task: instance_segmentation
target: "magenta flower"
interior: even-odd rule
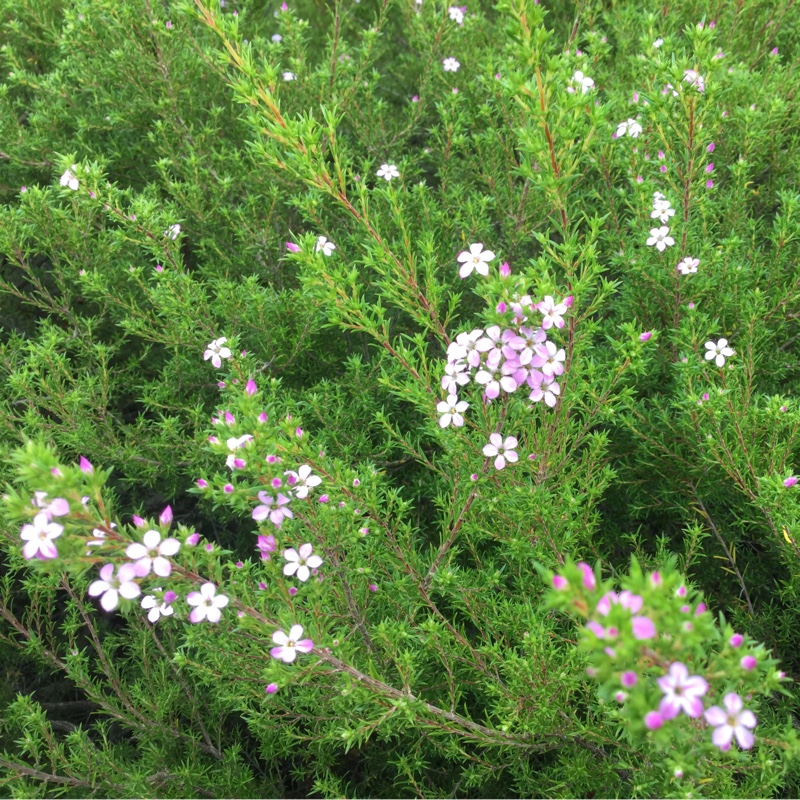
[[[251,396],[257,393],[257,386],[254,380],[251,378],[247,383],[245,388],[247,395]]]
[[[706,710],[705,719],[714,729],[712,736],[712,743],[723,751],[729,750],[734,735],[740,747],[746,750],[752,748],[754,741],[754,736],[751,729],[758,723],[752,711],[743,709],[743,701],[738,694],[731,692],[725,695],[723,702],[725,709],[715,706]]]
[[[638,676],[635,672],[631,671],[624,671],[621,676],[621,682],[624,687],[629,688],[635,686],[638,681]]]
[[[642,616],[634,616],[632,619],[632,630],[634,638],[638,640],[644,640],[654,638],[656,635],[656,628],[653,622],[648,617]]]
[[[707,152],[709,153],[713,153],[715,149],[715,143],[712,141],[706,148]]]
[[[134,543],[129,545],[126,550],[126,556],[135,561],[134,565],[137,577],[146,577],[151,571],[162,577],[170,576],[172,567],[167,557],[175,555],[181,547],[178,539],[168,538],[161,541],[161,534],[155,530],[149,530],[144,534],[142,543]]]
[[[554,575],[552,579],[552,585],[555,590],[561,591],[567,588],[568,584],[567,579],[560,575]]]
[[[273,658],[279,659],[287,663],[291,663],[295,660],[297,651],[304,654],[311,652],[314,646],[314,642],[309,638],[302,639],[300,638],[303,634],[303,626],[296,624],[291,627],[288,635],[280,630],[274,632],[272,638],[274,643],[279,646],[271,648],[270,653]]]
[[[748,671],[752,671],[757,665],[757,660],[754,656],[750,655],[745,655],[740,661],[740,665],[744,670]]]
[[[733,648],[737,648],[741,646],[743,642],[743,637],[740,633],[735,633],[729,638],[729,643]]]
[[[284,473],[287,477],[287,482],[298,499],[305,499],[313,488],[318,486],[322,483],[322,479],[318,476],[312,474],[312,468],[308,465],[303,465],[298,468],[297,472],[291,471],[287,471]]]
[[[786,479],[783,482],[784,487],[789,488],[793,486],[798,482],[798,478],[795,476],[791,476]]]
[[[93,466],[83,455],[80,458],[79,464],[81,471],[87,474],[93,474],[94,471]]]
[[[216,595],[216,588],[213,583],[208,582],[202,585],[199,592],[193,592],[188,595],[186,600],[189,605],[195,606],[190,615],[190,621],[197,624],[205,619],[214,624],[221,619],[221,609],[227,606],[229,602],[229,597],[222,595]]]
[[[500,267],[499,270],[501,277],[508,277],[511,271],[510,266],[507,262],[503,262]]]
[[[639,341],[642,342],[647,342],[652,336],[652,332],[648,331],[649,332],[643,332],[639,337]]]
[[[103,609],[108,612],[113,610],[118,606],[120,596],[126,599],[133,599],[139,596],[141,592],[139,585],[133,580],[136,576],[134,565],[130,564],[124,564],[119,567],[116,575],[114,575],[114,564],[106,564],[99,571],[100,578],[89,585],[88,594],[93,597],[101,596],[100,603]]]
[[[259,521],[269,518],[271,522],[279,528],[285,518],[292,518],[293,514],[291,510],[285,507],[291,500],[280,492],[275,498],[263,491],[259,491],[258,498],[262,504],[258,506],[252,511],[252,519]]]
[[[300,252],[301,248],[296,244],[292,242],[286,242],[285,245],[287,250],[293,253]]]
[[[21,531],[21,539],[26,542],[23,548],[23,556],[29,560],[35,558],[42,560],[58,558],[58,551],[52,540],[59,537],[63,532],[63,526],[57,523],[51,522],[46,513],[42,512],[34,516],[33,524],[25,524]]]
[[[278,686],[275,682],[268,684],[265,689],[266,694],[273,694],[277,692],[278,690]]]
[[[490,436],[490,442],[484,446],[482,451],[485,456],[490,457],[495,457],[494,465],[497,470],[501,470],[505,467],[507,462],[514,463],[518,461],[518,454],[514,451],[518,445],[518,441],[515,437],[509,436],[504,441],[499,433],[492,433]]]
[[[687,667],[680,662],[675,662],[670,665],[668,674],[658,679],[658,684],[665,695],[660,704],[659,711],[665,719],[671,719],[676,716],[682,711],[691,718],[699,718],[703,712],[703,705],[700,698],[708,691],[708,685],[704,678],[697,676],[690,676]]]
[[[586,562],[580,562],[576,565],[582,572],[584,586],[587,590],[592,591],[596,588],[596,579],[592,568]]]
[[[652,711],[645,714],[644,723],[648,730],[655,730],[663,726],[664,719],[660,713],[656,711]]]
[[[563,303],[556,304],[552,296],[546,295],[543,301],[536,305],[537,310],[543,315],[542,328],[547,330],[554,326],[560,329],[564,327],[563,315],[567,313],[567,306]]]
[[[324,561],[320,556],[312,554],[313,548],[310,543],[306,543],[299,548],[299,552],[292,548],[286,549],[283,553],[283,557],[287,562],[283,568],[283,574],[287,576],[296,575],[301,582],[307,581],[310,576],[310,570],[319,568]]]

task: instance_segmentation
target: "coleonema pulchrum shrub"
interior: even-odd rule
[[[238,1],[0,0],[0,471],[4,485],[0,585],[0,784],[12,797],[784,797],[800,793],[796,678],[800,675],[800,506],[798,502],[800,243],[800,21],[793,0],[630,2],[520,0],[452,7],[429,0]]]

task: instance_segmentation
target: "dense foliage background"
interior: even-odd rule
[[[745,762],[722,756],[692,785],[675,782],[662,754],[626,741],[622,722],[594,697],[571,623],[539,605],[546,586],[533,563],[556,569],[571,555],[625,573],[634,554],[648,569],[678,567],[733,626],[764,642],[791,678],[800,675],[800,506],[784,482],[798,463],[800,295],[800,20],[794,0],[509,2],[468,5],[462,24],[435,0],[297,0],[286,9],[260,0],[227,0],[211,9],[165,0],[0,0],[0,476],[13,479],[12,452],[30,438],[51,443],[63,459],[112,468],[113,507],[119,518],[156,517],[168,502],[179,521],[225,551],[220,575],[233,582],[233,561],[248,561],[235,586],[242,600],[274,611],[286,597],[263,591],[249,512],[189,490],[197,478],[227,471],[207,445],[211,416],[227,401],[202,350],[221,335],[245,350],[272,420],[291,416],[324,473],[332,501],[294,538],[323,541],[330,572],[304,603],[324,634],[314,636],[375,680],[411,692],[452,717],[383,701],[351,673],[299,664],[274,697],[263,693],[275,670],[265,640],[228,620],[219,630],[170,620],[153,627],[138,613],[103,615],[85,594],[93,575],[30,571],[19,556],[19,526],[5,523],[0,632],[0,737],[4,790],[15,797],[52,796],[664,796],[797,796],[798,763],[781,758],[780,739],[798,721],[795,689],[761,706],[758,729],[767,738]],[[557,407],[498,401],[483,411],[476,391],[466,428],[441,430],[436,413],[447,343],[459,332],[500,322],[496,306],[517,278],[519,293],[575,297],[563,339],[569,361]],[[662,253],[647,245],[655,190],[673,200],[675,246]],[[520,439],[520,464],[497,473],[480,450],[499,424]],[[499,254],[489,278],[459,279],[456,255],[475,241]],[[726,337],[737,354],[722,371],[703,358],[704,342]],[[566,91],[576,69],[595,80],[591,93]],[[620,122],[638,116],[642,135],[612,137]],[[701,261],[696,274],[680,276],[675,264],[687,254]],[[330,259],[313,251],[319,234],[337,243]],[[387,182],[375,176],[381,163],[397,164],[400,177]],[[704,76],[704,92],[686,84],[686,69]],[[74,164],[81,191],[58,180]],[[496,275],[500,261],[511,263],[511,285]],[[356,536],[366,514],[370,536]]]

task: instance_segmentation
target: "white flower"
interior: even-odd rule
[[[314,646],[313,642],[310,638],[303,639],[299,638],[303,635],[303,627],[298,624],[296,624],[291,627],[288,635],[282,631],[275,631],[272,637],[273,641],[278,647],[271,648],[270,653],[273,658],[279,659],[287,663],[291,663],[295,660],[297,651],[304,654],[311,652]]]
[[[382,164],[376,173],[378,177],[383,178],[388,181],[394,178],[400,177],[398,168],[394,165],[386,164]]]
[[[440,427],[444,428],[448,426],[452,423],[453,426],[460,427],[464,425],[464,419],[462,414],[470,405],[465,401],[459,401],[457,395],[449,394],[446,401],[442,401],[437,404],[437,412],[442,415],[439,420]]]
[[[287,470],[284,474],[288,477],[287,482],[298,499],[303,499],[307,497],[311,489],[321,484],[322,480],[320,477],[312,474],[312,468],[308,465],[302,465],[296,472]]]
[[[161,541],[161,533],[155,530],[149,530],[144,534],[142,543],[134,543],[129,545],[126,550],[126,555],[135,562],[136,573],[138,577],[146,577],[150,572],[151,568],[156,575],[166,577],[170,575],[172,566],[167,557],[175,555],[181,547],[178,539],[168,538]]]
[[[440,382],[443,390],[447,391],[448,394],[456,394],[459,387],[467,384],[471,381],[469,375],[466,371],[466,364],[462,362],[449,362],[445,368],[445,374]]]
[[[578,70],[573,75],[571,81],[571,85],[567,87],[567,92],[574,93],[576,89],[580,88],[582,94],[585,94],[595,86],[593,79],[585,75],[582,71]]]
[[[482,243],[472,243],[470,247],[469,251],[462,251],[457,257],[457,261],[462,264],[459,270],[459,276],[463,279],[470,275],[474,268],[482,276],[487,276],[489,271],[488,263],[494,259],[495,255],[492,251],[484,250]]]
[[[700,76],[698,72],[692,69],[690,69],[685,71],[683,80],[696,88],[699,92],[704,93],[704,80],[702,76]]]
[[[628,118],[627,120],[618,124],[616,132],[617,139],[627,134],[636,139],[642,132],[642,127],[634,118]]]
[[[325,236],[319,236],[315,248],[315,252],[322,252],[326,256],[330,256],[336,248],[335,244],[327,239]]]
[[[460,67],[460,62],[454,58],[448,57],[443,60],[443,65],[444,71],[449,72],[456,72]]]
[[[723,367],[725,363],[725,359],[735,354],[735,351],[728,346],[728,341],[724,338],[720,338],[717,343],[708,340],[705,344],[706,350],[705,359],[709,361],[713,359],[718,367]]]
[[[276,43],[280,43],[282,40],[282,36],[277,33],[272,35],[271,40]]]
[[[229,438],[225,443],[230,451],[234,451],[248,444],[254,437],[250,434],[246,434],[238,438],[234,437]]]
[[[452,6],[448,8],[449,18],[453,21],[458,22],[456,23],[463,26],[464,18],[464,13],[460,7]]]
[[[79,182],[73,171],[78,169],[74,163],[71,168],[65,171],[60,178],[60,185],[63,187],[67,186],[74,191],[78,190],[79,186]]]
[[[283,553],[283,557],[287,562],[283,568],[283,575],[290,576],[296,574],[299,581],[304,582],[310,578],[310,569],[316,569],[323,563],[323,559],[317,555],[312,555],[313,549],[311,543],[306,543],[299,548],[299,553],[293,548],[286,549]]]
[[[164,235],[172,239],[173,241],[177,239],[181,232],[181,228],[180,224],[172,224],[165,232],[164,230]]]
[[[683,260],[678,263],[677,268],[681,274],[686,275],[693,273],[697,273],[697,268],[699,264],[699,259],[686,256]]]
[[[285,82],[288,82],[297,80],[297,75],[290,71],[286,71],[282,73],[282,77]]]
[[[675,215],[675,210],[671,206],[669,201],[665,200],[655,200],[653,204],[653,210],[650,215],[652,219],[659,219],[662,224],[669,222],[670,218]]]
[[[226,359],[231,358],[232,353],[229,348],[224,346],[227,341],[225,336],[213,341],[208,345],[203,355],[203,360],[210,360],[215,368],[221,368],[221,359]]]
[[[658,38],[653,42],[653,46],[656,50],[657,49],[661,47],[663,43],[663,39],[662,38]]]
[[[152,623],[156,623],[161,616],[170,616],[174,614],[174,609],[171,603],[163,602],[159,603],[158,599],[153,595],[146,595],[141,602],[141,607],[148,611],[148,620]],[[153,591],[162,592],[159,587]]]
[[[63,526],[57,523],[51,522],[47,513],[43,512],[35,515],[33,523],[24,525],[21,531],[21,539],[26,542],[23,548],[23,556],[29,560],[35,557],[44,560],[56,558],[58,554],[56,547],[52,540],[59,537],[63,531]]]
[[[95,581],[89,586],[88,594],[93,597],[101,595],[100,603],[103,609],[110,612],[118,606],[120,596],[127,599],[134,599],[141,593],[140,586],[133,580],[136,576],[134,564],[127,563],[120,566],[115,577],[113,564],[105,564],[100,571],[100,579]]]
[[[673,237],[669,236],[670,229],[666,225],[659,228],[654,228],[650,230],[650,236],[645,243],[649,246],[655,245],[659,252],[663,252],[667,246],[671,246],[675,244]]]
[[[482,451],[485,456],[489,457],[496,456],[494,465],[497,470],[501,470],[506,466],[506,462],[514,463],[518,461],[518,454],[514,451],[518,444],[518,440],[512,436],[507,437],[504,442],[500,433],[492,433],[490,436],[490,442],[484,446]]]
[[[205,619],[212,623],[218,622],[221,617],[221,609],[227,606],[229,602],[229,597],[222,595],[215,595],[216,588],[212,583],[208,582],[202,585],[199,592],[191,592],[185,600],[190,605],[196,606],[190,614],[190,622],[198,623]]]

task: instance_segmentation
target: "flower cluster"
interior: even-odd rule
[[[687,741],[687,753],[696,747],[695,736],[721,750],[729,750],[734,739],[741,749],[750,749],[755,741],[756,714],[745,706],[739,688],[744,687],[749,701],[755,691],[767,692],[785,678],[759,646],[746,643],[744,636],[729,629],[723,638],[703,601],[696,602],[679,573],[642,573],[635,562],[626,589],[618,592],[601,583],[597,574],[587,563],[567,564],[560,574],[552,575],[550,604],[584,619],[582,647],[588,652],[592,665],[586,672],[600,683],[601,696],[614,700],[633,724],[633,732],[651,733],[678,724],[682,716],[694,721],[693,725],[681,728],[683,738],[673,739],[677,729],[660,741],[673,747],[675,741]]]

